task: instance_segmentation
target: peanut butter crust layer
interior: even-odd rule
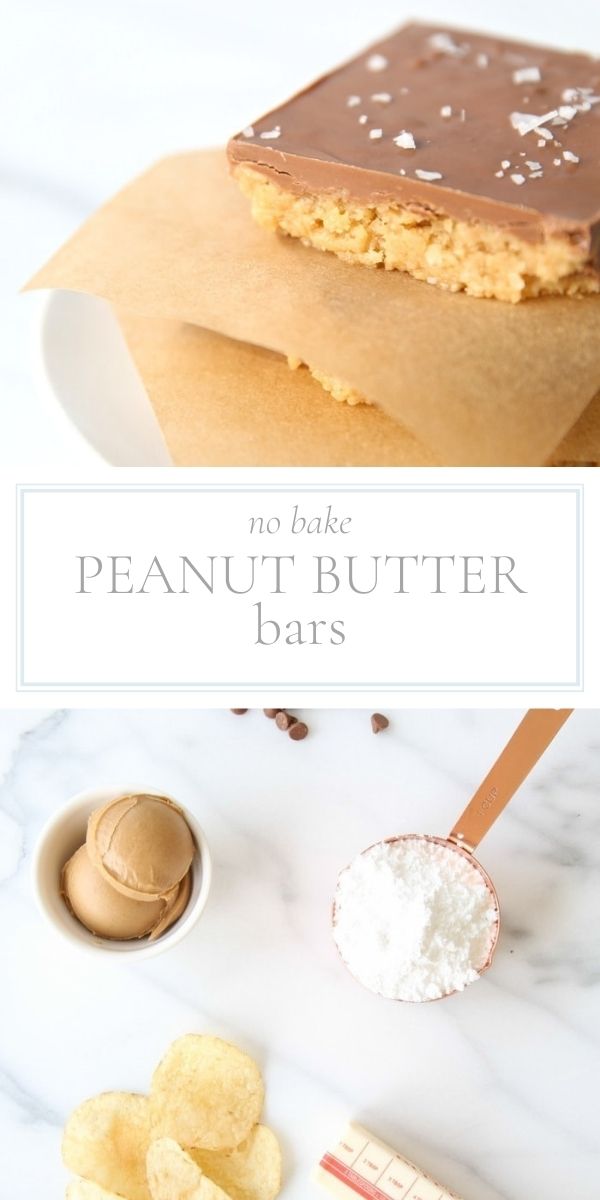
[[[540,295],[582,295],[600,291],[600,61],[581,54],[563,53],[490,37],[411,24],[320,80],[234,137],[227,150],[233,173],[249,198],[256,221],[349,261],[405,271],[422,280],[476,296],[513,301]]]
[[[294,371],[307,370],[317,383],[337,401],[352,406],[364,404],[371,405],[370,401],[358,391],[343,381],[325,373],[316,368],[305,363],[299,358],[288,356],[287,360],[289,368]]]
[[[594,428],[598,425],[597,412],[600,407],[600,395],[598,395],[576,424],[563,439],[545,465],[564,467],[600,467],[600,460],[594,456],[597,450],[598,440]],[[359,405],[373,406],[371,401],[349,384],[340,379],[328,375],[297,358],[287,357],[288,365],[292,371],[305,370],[328,393],[337,401],[353,407]],[[569,451],[580,451],[584,446],[589,458],[578,457],[574,459],[564,456]]]

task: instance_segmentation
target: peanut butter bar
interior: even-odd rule
[[[579,53],[564,53],[476,34],[411,23],[318,81],[232,138],[227,149],[232,172],[250,201],[256,221],[351,262],[400,270],[445,289],[513,302],[542,295],[582,295],[600,292],[600,61]]]

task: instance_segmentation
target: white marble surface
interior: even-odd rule
[[[439,1004],[412,1007],[376,999],[352,981],[336,956],[328,928],[330,900],[338,869],[356,852],[381,836],[403,831],[446,832],[517,723],[517,712],[395,713],[390,730],[374,738],[366,712],[309,713],[311,736],[294,744],[258,711],[237,718],[227,711],[3,713],[0,725],[0,1197],[4,1200],[59,1200],[64,1180],[59,1158],[60,1125],[81,1098],[107,1088],[145,1089],[154,1063],[173,1036],[204,1029],[231,1036],[256,1054],[267,1074],[268,1118],[284,1140],[286,1166],[285,1200],[308,1200],[319,1193],[309,1181],[311,1165],[347,1117],[356,1116],[469,1200],[597,1200],[600,1163],[597,1127],[599,963],[600,715],[581,712],[573,716],[484,843],[479,854],[499,890],[505,924],[493,970],[465,993]],[[192,808],[205,828],[215,859],[214,893],[196,932],[164,957],[133,967],[81,956],[41,922],[30,891],[29,865],[38,830],[54,808],[82,787],[133,779],[169,790]]]
[[[0,98],[3,115],[0,130],[0,390],[4,412],[0,462],[92,469],[97,458],[34,381],[34,298],[17,298],[16,291],[34,270],[101,201],[160,156],[183,148],[216,144],[310,78],[415,13],[442,26],[451,22],[600,53],[600,10],[596,0],[558,5],[542,0],[504,0],[503,5],[483,5],[477,0],[423,0],[417,5],[408,0],[333,0],[303,0],[299,6],[269,0],[205,3],[198,0],[22,0],[5,0],[0,55]]]

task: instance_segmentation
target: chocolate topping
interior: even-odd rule
[[[338,193],[364,204],[396,202],[427,213],[446,214],[459,220],[483,220],[529,241],[559,234],[574,240],[586,253],[600,257],[600,61],[579,53],[565,53],[482,35],[411,23],[312,85],[232,139],[227,150],[231,164],[248,163],[290,191]]]
[[[373,713],[371,717],[371,726],[373,734],[377,734],[385,730],[389,727],[389,719],[384,715],[380,713]]]

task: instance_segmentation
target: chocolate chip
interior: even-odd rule
[[[297,718],[290,714],[284,710],[280,710],[276,715],[275,720],[277,727],[283,731],[287,731],[293,725],[297,722]]]
[[[242,715],[248,712],[248,710],[244,708],[235,708],[230,710],[233,714],[238,715]]]
[[[296,720],[288,730],[288,736],[293,740],[303,740],[308,734],[308,726],[303,722]]]
[[[270,719],[275,719],[280,711],[283,711],[278,708],[263,708],[264,715]]]
[[[381,713],[374,713],[371,717],[371,725],[373,733],[377,734],[382,731],[389,727],[389,719]]]

